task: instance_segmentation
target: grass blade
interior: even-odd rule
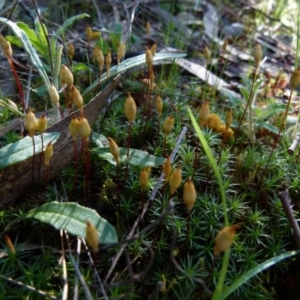
[[[224,292],[222,294],[220,299],[222,300],[226,299],[229,295],[250,279],[266,269],[270,267],[287,258],[291,257],[300,253],[299,249],[298,251],[293,251],[282,254],[265,261],[254,268],[250,270],[243,275],[230,286],[225,288]]]
[[[227,214],[227,208],[224,187],[222,181],[221,175],[218,168],[217,163],[207,142],[196,120],[190,109],[188,110],[192,124],[199,138],[203,148],[212,167],[219,185],[220,192],[222,200],[224,218],[225,226],[229,225]],[[222,267],[217,286],[214,294],[212,299],[215,300],[220,299],[223,288],[225,277],[227,270],[229,262],[230,250],[226,250],[223,259]]]

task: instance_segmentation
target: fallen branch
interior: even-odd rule
[[[31,170],[32,162],[32,158],[31,158],[6,168],[0,171],[0,193],[1,197],[0,204],[0,209],[10,205],[22,195],[26,194],[32,187],[32,174]],[[79,115],[79,111],[75,111],[67,117],[48,128],[47,132],[60,132],[60,136],[58,140],[54,145],[54,154],[51,160],[51,167],[49,168],[48,181],[56,176],[67,166],[74,160],[73,140],[69,132],[68,127],[73,115]],[[121,76],[117,76],[103,91],[92,99],[88,104],[84,106],[84,115],[90,124],[94,122],[104,107],[108,98],[118,85]],[[43,165],[41,166],[35,163],[34,174],[35,179],[40,173],[40,178],[45,178],[45,169]],[[81,144],[78,138],[77,144],[77,148],[80,153]]]

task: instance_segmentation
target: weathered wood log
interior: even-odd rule
[[[10,166],[0,171],[0,209],[10,205],[21,196],[25,194],[45,181],[46,175],[46,169],[43,162],[40,167],[37,159],[35,159],[34,168],[34,177],[36,182],[39,176],[40,182],[32,183],[32,158],[25,161]],[[54,154],[51,159],[48,177],[49,180],[56,176],[67,166],[74,161],[74,155],[73,140],[68,131],[69,124],[74,114],[78,116],[80,112],[76,111],[71,114],[47,129],[47,132],[61,132],[60,137],[54,145]],[[94,122],[101,112],[108,98],[118,85],[121,76],[117,76],[105,89],[91,100],[88,104],[84,106],[84,115],[90,124]],[[80,152],[81,144],[80,139],[77,137],[77,148]]]

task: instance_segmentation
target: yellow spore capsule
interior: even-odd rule
[[[79,120],[78,128],[78,132],[81,137],[87,141],[89,140],[89,137],[91,133],[91,128],[87,119],[83,117],[82,116]]]
[[[233,117],[232,116],[232,111],[230,108],[227,112],[225,120],[226,129],[228,129],[231,125]]]
[[[85,33],[86,31],[87,40],[90,41],[92,37],[93,32],[91,27],[89,25],[88,27],[87,25],[86,29]]]
[[[101,74],[103,69],[104,63],[104,56],[102,50],[98,47],[96,47],[95,50],[93,54],[99,66],[99,70]]]
[[[163,107],[163,103],[161,98],[160,95],[157,95],[155,101],[155,105],[157,112],[158,116],[160,117],[162,115]]]
[[[82,96],[79,90],[73,85],[72,86],[72,98],[74,103],[78,108],[81,114],[82,116],[83,114],[83,102],[84,104]]]
[[[151,25],[149,19],[146,24],[146,34],[149,34],[151,29]]]
[[[189,211],[191,211],[196,201],[197,196],[195,187],[191,178],[190,176],[187,181],[184,185],[183,190],[183,199]]]
[[[224,140],[226,141],[232,138],[234,134],[233,130],[231,128],[227,128],[225,127],[227,126],[222,124],[220,127],[218,132],[222,133],[224,136]]]
[[[37,128],[37,120],[34,114],[31,110],[31,108],[28,108],[25,118],[24,123],[24,125],[29,134],[30,137],[33,137]]]
[[[37,120],[37,126],[36,130],[40,133],[41,133],[41,134],[45,132],[47,128],[47,119],[44,114]]]
[[[73,116],[73,117],[70,122],[69,127],[69,131],[71,135],[74,138],[72,139],[76,139],[76,138],[79,133],[79,122],[76,116]]]
[[[97,61],[96,60],[97,54],[99,52],[100,48],[97,46],[95,46],[93,50],[92,57],[93,62]]]
[[[172,168],[170,156],[168,156],[163,165],[163,170],[165,177],[165,182],[169,182],[169,180],[172,170]]]
[[[145,56],[146,64],[148,65],[148,69],[151,69],[153,64],[153,56],[151,51],[148,47],[144,47],[146,48]]]
[[[209,128],[214,130],[218,132],[220,131],[220,128],[222,124],[222,122],[220,118],[217,114],[209,114],[204,124],[206,126]]]
[[[66,85],[72,85],[74,81],[74,78],[72,73],[68,68],[67,66],[63,65],[62,64],[60,75],[60,80],[62,85],[68,84]]]
[[[290,84],[292,89],[295,89],[300,83],[300,68],[299,68],[295,70],[294,71],[291,76],[290,79]]]
[[[207,62],[209,62],[211,57],[211,53],[208,47],[206,46],[205,45],[204,52],[204,56]]]
[[[9,99],[6,99],[7,104],[12,108],[17,111],[18,111],[18,107],[17,107],[16,103]]]
[[[128,95],[125,101],[124,112],[127,119],[131,124],[134,120],[137,112],[137,109],[136,104],[134,100],[131,96],[129,92]]]
[[[175,122],[174,116],[168,116],[164,122],[162,128],[163,133],[166,135],[170,133],[174,126],[174,122]]]
[[[0,46],[2,49],[6,57],[10,59],[12,55],[12,50],[10,42],[8,42],[0,33]]]
[[[99,38],[101,36],[101,32],[97,31],[93,31],[91,36],[91,40],[95,40]]]
[[[151,168],[152,167],[148,166],[144,168],[146,171],[149,178],[151,172]]]
[[[53,147],[52,142],[48,142],[50,143],[46,146],[46,148],[44,152],[44,161],[45,165],[49,165],[51,157],[53,156]]]
[[[117,165],[119,165],[120,159],[120,152],[119,148],[117,144],[112,138],[108,137],[109,143],[109,145],[110,151],[113,156],[115,160]]]
[[[74,47],[72,43],[69,43],[68,46],[68,55],[71,60],[72,60],[74,55],[75,51]]]
[[[241,227],[238,225],[233,225],[231,226],[227,226],[220,230],[217,235],[215,239],[214,255],[217,256],[219,255],[223,252],[229,249],[230,249],[236,233],[236,230]]]
[[[50,90],[49,88],[49,93],[52,104],[58,106],[59,104],[59,95],[57,90],[54,85],[51,85]]]
[[[97,253],[99,248],[98,249],[99,245],[100,239],[98,232],[96,228],[91,222],[87,221],[86,224],[87,225],[86,230],[86,241],[88,245],[92,249],[93,253]]]
[[[126,44],[124,43],[120,45],[117,51],[117,63],[119,64],[122,59],[125,55],[126,48]]]
[[[200,127],[204,127],[203,126],[206,122],[209,115],[209,104],[207,100],[205,103],[203,103],[200,109],[198,116],[199,123]]]
[[[170,194],[172,195],[177,189],[181,184],[182,180],[181,169],[180,167],[177,167],[173,172],[169,180]]]
[[[255,67],[258,68],[262,59],[263,54],[262,51],[260,44],[257,44],[254,48],[253,56],[255,64]]]
[[[141,185],[141,189],[142,191],[146,191],[147,190],[148,178],[148,173],[146,169],[147,168],[142,168],[144,169],[141,169],[139,177],[140,185]]]
[[[156,43],[155,43],[151,46],[150,50],[152,54],[153,58],[155,56],[157,47]]]

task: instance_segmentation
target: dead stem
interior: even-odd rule
[[[292,229],[296,244],[299,249],[300,249],[300,230],[297,221],[294,216],[293,213],[289,199],[289,193],[287,189],[286,191],[279,192],[278,197],[280,198],[281,202],[289,223]]]

